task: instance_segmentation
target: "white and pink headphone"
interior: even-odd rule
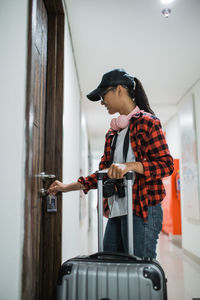
[[[112,119],[110,123],[110,127],[114,130],[118,130],[123,129],[127,127],[128,127],[130,119],[133,117],[138,118],[140,116],[140,112],[142,111],[143,113],[143,110],[140,110],[141,109],[137,106],[136,106],[133,111],[132,111],[127,115],[120,115],[119,117],[115,118]]]

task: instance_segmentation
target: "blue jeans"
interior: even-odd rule
[[[162,208],[160,203],[155,206],[148,206],[148,221],[145,223],[142,218],[133,214],[134,241],[134,255],[140,257],[147,257],[156,258],[156,247],[158,238],[162,227],[163,213]],[[121,216],[108,219],[103,242],[104,251],[121,252],[128,253],[127,227],[127,216]]]

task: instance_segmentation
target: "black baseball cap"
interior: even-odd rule
[[[105,91],[108,87],[112,86],[116,86],[120,84],[122,85],[126,85],[128,87],[135,87],[134,77],[133,77],[127,73],[124,69],[118,68],[120,69],[115,69],[104,74],[100,83],[98,87],[90,93],[87,96],[88,99],[92,101],[97,101],[101,99],[101,93]]]

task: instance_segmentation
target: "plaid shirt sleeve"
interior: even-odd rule
[[[170,176],[172,174],[174,169],[173,160],[172,156],[170,154],[161,126],[159,119],[155,119],[153,123],[146,142],[148,158],[147,159],[142,161],[142,162],[144,169],[144,175],[146,178],[146,182],[147,182],[153,179],[160,179],[164,177]]]

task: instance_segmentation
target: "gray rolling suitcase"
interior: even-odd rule
[[[103,252],[103,220],[102,193],[103,179],[105,172],[99,171],[97,176],[98,178],[98,226],[98,253],[88,256],[81,256],[73,258],[65,262],[61,267],[59,272],[57,290],[57,300],[167,300],[167,293],[166,280],[164,272],[160,265],[156,260],[148,258],[141,259],[137,257],[133,256],[134,251],[133,238],[132,200],[132,181],[133,175],[131,171],[126,174],[126,186],[128,198],[128,241],[129,253],[128,255],[120,253]]]

